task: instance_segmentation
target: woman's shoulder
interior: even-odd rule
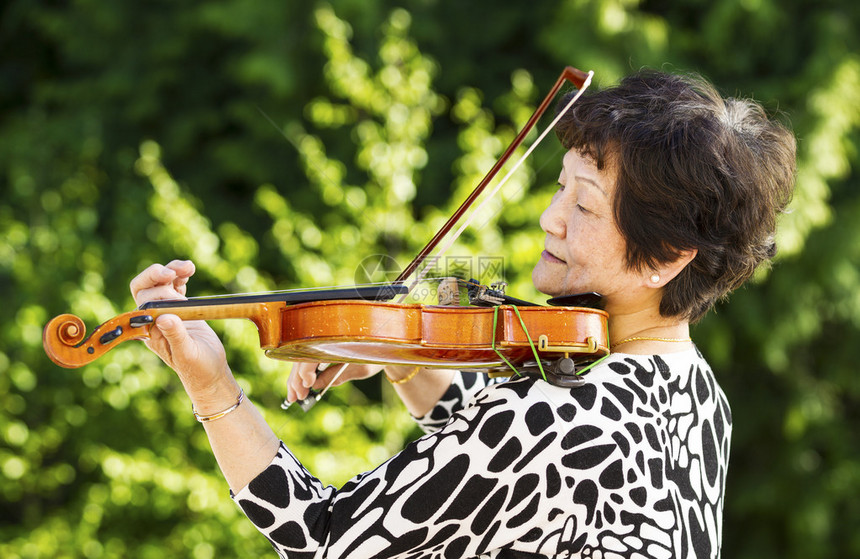
[[[692,349],[671,353],[648,355],[642,355],[618,353],[611,355],[586,376],[592,385],[608,389],[625,388],[636,392],[660,390],[665,390],[667,386],[671,386],[676,390],[686,390],[689,386],[704,383],[713,396],[718,396],[721,392],[711,367],[696,347]]]
[[[481,408],[503,407],[510,414],[527,414],[534,417],[549,413],[567,418],[579,413],[594,413],[618,420],[624,415],[645,407],[661,410],[666,405],[678,406],[678,401],[695,398],[700,403],[709,400],[727,405],[724,395],[710,367],[696,348],[681,352],[657,355],[612,354],[583,375],[583,384],[575,388],[564,388],[553,386],[536,376],[514,376],[506,382],[489,385],[479,392],[469,405]]]

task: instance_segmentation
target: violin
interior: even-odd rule
[[[316,291],[291,291],[252,295],[234,295],[148,302],[97,327],[88,337],[82,319],[68,313],[54,318],[44,327],[43,344],[49,358],[61,367],[74,368],[88,364],[125,341],[147,339],[158,315],[171,313],[186,321],[239,318],[251,320],[258,329],[261,347],[268,357],[290,361],[391,364],[496,371],[523,364],[536,367],[538,362],[571,359],[548,370],[563,385],[577,358],[594,358],[608,354],[608,314],[599,308],[599,295],[589,294],[549,300],[559,306],[540,306],[508,297],[471,281],[472,289],[480,294],[468,306],[397,303],[389,300],[406,292],[406,285],[369,286]]]
[[[459,305],[459,296],[450,297],[450,278],[447,300],[435,305],[403,303],[411,288],[405,283],[476,199],[529,132],[563,84],[570,80],[580,91],[567,106],[571,105],[587,86],[592,75],[567,66],[544,100],[499,160],[448,221],[391,284],[315,290],[293,290],[250,295],[231,295],[150,302],[101,324],[88,337],[82,319],[68,313],[49,320],[43,331],[43,347],[51,360],[62,367],[75,368],[90,363],[124,341],[147,339],[157,316],[168,313],[185,320],[250,319],[259,331],[260,345],[269,357],[292,361],[410,365],[492,371],[515,367],[536,368],[560,385],[576,385],[576,362],[584,359],[592,361],[609,353],[607,313],[599,308],[599,295],[589,294],[551,299],[546,307],[511,298],[496,286],[488,288],[472,280],[465,283],[469,294],[469,305]],[[460,282],[453,279],[453,291],[459,293]],[[522,158],[527,157],[542,135]],[[543,363],[551,365],[546,373]]]

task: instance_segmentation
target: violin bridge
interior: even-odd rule
[[[460,301],[459,280],[455,277],[447,277],[441,279],[437,289],[437,304],[440,306],[460,306]]]

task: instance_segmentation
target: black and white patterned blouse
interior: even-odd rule
[[[697,350],[654,356],[614,354],[586,374],[588,382],[580,388],[564,389],[527,377],[490,385],[482,375],[460,374],[435,409],[419,421],[429,433],[374,470],[354,477],[339,490],[319,483],[282,444],[271,465],[233,498],[283,558],[524,558],[531,557],[600,558],[708,558],[720,555],[723,501],[730,442],[731,417],[729,406],[710,369]]]

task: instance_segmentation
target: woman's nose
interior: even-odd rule
[[[558,205],[554,199],[541,215],[539,221],[541,229],[548,234],[564,238],[566,230],[566,223],[559,203]]]

